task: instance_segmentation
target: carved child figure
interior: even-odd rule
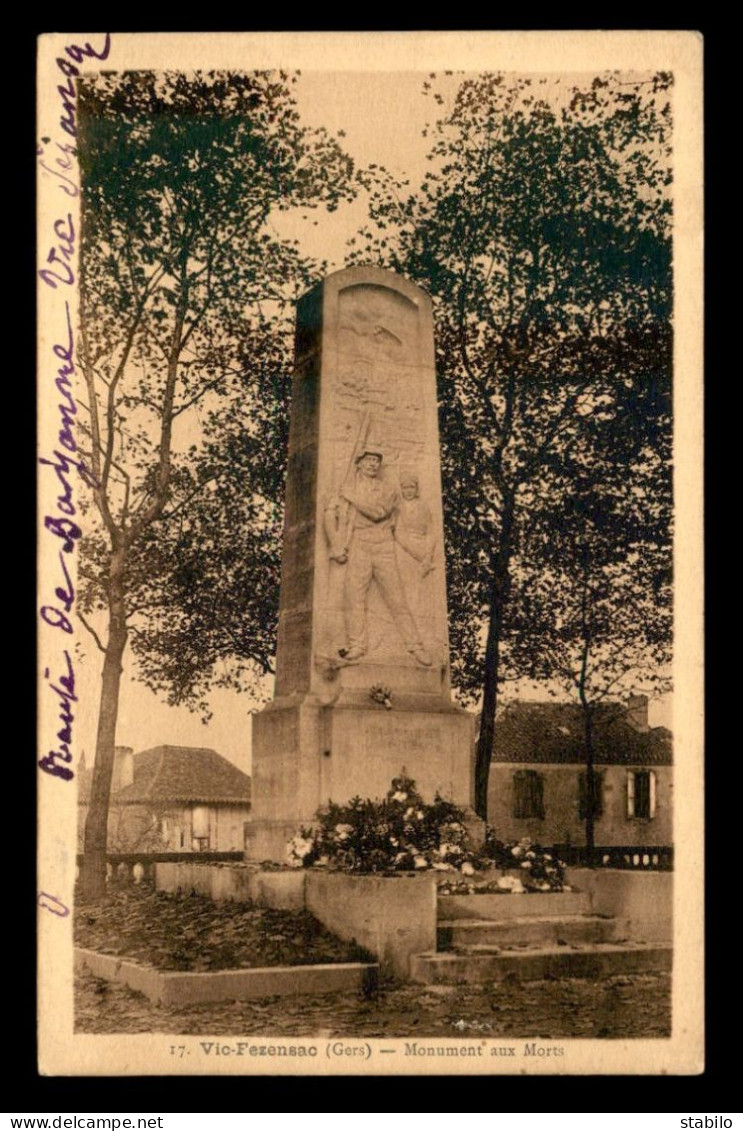
[[[433,558],[435,547],[435,539],[431,512],[427,504],[420,499],[418,478],[409,472],[401,477],[401,491],[402,497],[398,502],[395,524],[395,540],[420,566],[420,576],[425,577],[434,569]]]

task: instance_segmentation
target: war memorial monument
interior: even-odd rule
[[[467,810],[472,802],[472,717],[451,702],[442,501],[432,309],[429,295],[403,277],[369,265],[333,272],[298,303],[283,542],[275,697],[253,720],[253,804],[247,858],[282,862],[286,842],[329,801],[345,804],[354,796],[382,798],[403,767],[428,802],[438,793]]]

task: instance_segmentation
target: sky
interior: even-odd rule
[[[441,108],[421,93],[424,73],[380,71],[324,73],[308,71],[302,74],[295,90],[302,122],[309,126],[324,126],[332,133],[344,130],[343,146],[358,164],[383,164],[389,171],[417,183],[425,172],[429,140],[422,136],[423,127],[434,119]],[[116,741],[137,751],[163,744],[212,747],[246,772],[250,772],[250,713],[260,705],[248,696],[220,690],[211,696],[213,715],[207,726],[185,708],[170,708],[132,677],[131,662],[126,656]],[[366,203],[363,195],[351,204],[342,203],[335,213],[310,212],[306,221],[299,214],[279,213],[271,222],[277,234],[300,238],[305,253],[328,261],[331,271],[343,266],[347,240],[366,222]],[[80,669],[81,709],[77,728],[80,744],[89,765],[94,755],[100,673],[99,653],[82,632],[85,665]],[[651,704],[650,725],[671,725],[670,701]],[[519,692],[527,699],[547,698],[546,690],[525,685]],[[559,91],[551,84],[544,92],[559,98]],[[266,698],[272,694],[272,679],[265,682]],[[562,75],[563,90],[570,83]],[[457,79],[448,80],[452,91]]]

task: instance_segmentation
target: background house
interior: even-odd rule
[[[488,820],[502,841],[527,836],[539,844],[585,845],[586,789],[583,712],[578,704],[531,702],[516,702],[506,705],[497,717],[494,757],[490,770]],[[672,846],[672,735],[666,728],[648,726],[648,697],[634,695],[627,704],[607,703],[596,711],[594,737],[594,754],[597,785],[596,846]]]
[[[242,851],[244,847],[244,829],[250,813],[251,779],[213,749],[163,745],[135,754],[130,747],[117,747],[109,813],[108,845],[111,852],[213,852]],[[92,770],[82,768],[79,773],[79,840],[80,850],[89,801]]]

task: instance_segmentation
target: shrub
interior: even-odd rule
[[[431,870],[456,875],[442,876],[449,889],[487,890],[504,892],[526,890],[562,890],[564,883],[564,866],[555,855],[525,839],[513,844],[500,842],[488,828],[483,846],[474,846],[469,838],[464,810],[437,795],[433,803],[424,802],[411,779],[403,772],[393,782],[384,800],[353,798],[346,806],[332,803],[318,811],[315,827],[301,829],[286,846],[286,861],[292,867],[323,867],[329,870],[360,873],[409,872]],[[512,878],[475,880],[476,873],[494,869],[519,869],[519,883]]]
[[[403,774],[394,779],[384,801],[354,798],[346,806],[333,803],[318,811],[316,828],[302,830],[287,845],[287,862],[296,867],[325,866],[332,869],[355,872],[411,871],[428,869],[449,870],[473,859],[474,855],[469,846],[463,811],[437,795],[433,804],[426,804],[416,790],[414,781]]]

